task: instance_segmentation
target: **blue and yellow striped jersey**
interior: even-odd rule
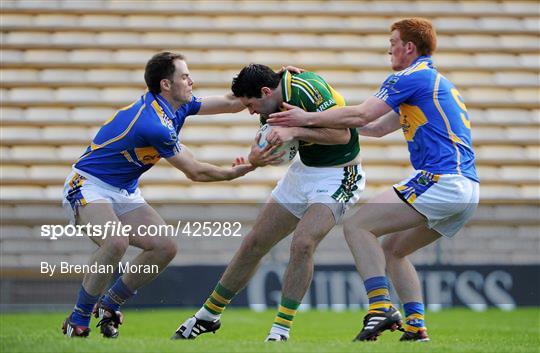
[[[74,165],[76,169],[95,177],[108,184],[132,192],[138,187],[138,180],[141,175],[148,170],[162,158],[167,158],[172,156],[180,150],[180,146],[178,136],[187,116],[197,114],[202,104],[194,96],[190,102],[183,105],[175,112],[162,96],[147,92],[141,98],[130,105],[117,111],[113,116],[104,123],[85,152]]]
[[[455,86],[437,71],[433,65],[431,57],[421,56],[407,68],[389,76],[384,82],[375,96],[384,101],[395,111],[400,114],[401,127],[408,145],[411,163],[415,169],[423,170],[436,174],[461,174],[474,181],[479,181],[475,166],[475,156],[472,146],[470,126],[470,120],[463,100]]]

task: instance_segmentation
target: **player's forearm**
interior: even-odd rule
[[[298,127],[294,129],[294,138],[303,141],[317,144],[326,145],[330,145],[345,144],[349,142],[350,138],[350,131],[347,129],[319,128],[306,128]]]
[[[234,170],[230,168],[226,169],[215,166],[207,163],[203,163],[199,162],[197,168],[189,172],[185,173],[188,178],[193,181],[200,182],[209,182],[229,180],[233,179],[235,176]]]
[[[357,129],[359,134],[364,136],[377,137],[382,137],[397,130],[401,128],[401,124],[398,116],[393,110],[389,112],[380,118],[362,127]]]
[[[362,127],[370,123],[374,119],[370,117],[363,104],[356,106],[350,106],[331,109],[320,112],[312,113],[307,126],[313,127],[344,128]]]
[[[245,107],[238,98],[234,96],[232,92],[228,94],[227,93],[226,98],[230,101],[229,112],[232,113],[236,113],[241,111],[245,109]]]

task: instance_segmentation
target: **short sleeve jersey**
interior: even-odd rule
[[[100,129],[84,153],[74,165],[76,169],[95,177],[108,184],[131,192],[135,191],[138,186],[139,177],[148,170],[162,158],[168,158],[180,151],[179,133],[187,116],[197,114],[201,105],[200,101],[194,97],[189,103],[183,104],[175,113],[165,99],[148,91],[141,98],[130,105],[117,111]]]
[[[429,56],[421,56],[407,68],[389,76],[384,82],[375,96],[387,103],[396,113],[400,114],[400,121],[403,133],[408,144],[411,163],[415,169],[424,170],[436,174],[461,174],[474,181],[479,181],[475,166],[475,156],[472,146],[469,115],[463,100],[455,86],[436,70]]]

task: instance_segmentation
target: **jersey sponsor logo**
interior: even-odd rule
[[[151,164],[155,164],[162,158],[154,147],[148,146],[150,147],[146,147],[136,148],[134,150],[138,160],[142,162],[142,163],[146,165]]]
[[[427,123],[427,118],[419,107],[405,104],[400,104],[400,121],[401,125],[406,141],[413,141],[417,130],[421,126]]]
[[[329,99],[331,100],[328,100],[319,104],[317,109],[316,111],[318,112],[323,111],[334,105],[336,105],[336,103],[334,99]]]
[[[162,123],[170,129],[174,129],[174,126],[172,122],[167,115],[166,115],[164,111],[161,118]]]

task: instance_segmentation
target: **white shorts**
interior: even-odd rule
[[[435,230],[445,237],[452,237],[457,233],[473,215],[477,207],[479,200],[479,183],[461,175],[455,174],[444,174],[438,175],[421,170],[416,170],[410,177],[397,184],[394,185],[394,189],[402,199],[427,218],[427,222],[428,228]]]
[[[336,224],[340,223],[347,209],[356,203],[365,187],[365,174],[360,165],[356,165],[344,167],[310,167],[303,164],[300,160],[295,160],[288,169],[286,174],[278,183],[271,194],[273,198],[295,216],[301,219],[310,205],[317,203],[325,204],[332,210]]]
[[[96,178],[80,172],[80,171],[73,170],[66,179],[64,186],[63,197],[63,206],[67,213],[71,224],[75,224],[78,213],[78,207],[99,200],[105,200],[110,203],[116,215],[120,216],[146,204],[146,202],[141,195],[139,187],[131,194],[125,189],[118,188],[103,182]]]

